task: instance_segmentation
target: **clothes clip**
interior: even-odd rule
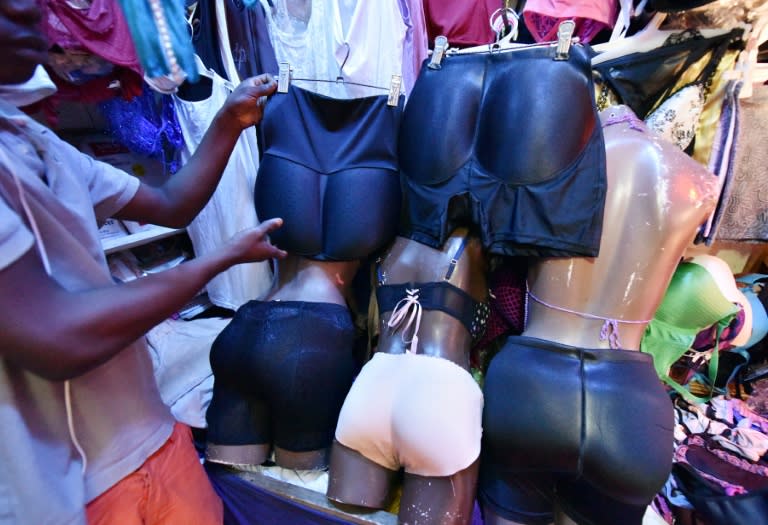
[[[282,62],[279,64],[278,81],[277,92],[282,93],[287,93],[290,83],[291,70],[290,69],[290,64],[286,62]]]
[[[555,53],[554,60],[568,60],[569,56],[569,52],[575,27],[575,22],[572,20],[565,20],[559,24],[557,35],[558,35],[557,48]]]
[[[402,80],[401,75],[393,74],[391,80],[387,104],[389,106],[395,107],[398,106],[400,93],[401,91]]]
[[[445,275],[444,280],[446,281],[450,280],[450,279],[452,275],[455,270],[458,263],[458,259],[456,258],[452,258],[449,263],[449,265]]]
[[[440,35],[435,38],[435,42],[433,51],[431,57],[430,61],[427,67],[431,69],[440,69],[442,60],[445,53],[448,47],[448,39],[444,35]]]

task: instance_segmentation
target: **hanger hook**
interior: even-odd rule
[[[346,48],[346,54],[344,59],[342,63],[339,68],[339,73],[337,77],[337,81],[343,81],[343,69],[349,57],[350,53],[350,46],[348,42],[344,42],[343,44]]]

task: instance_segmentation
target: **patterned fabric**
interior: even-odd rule
[[[733,188],[724,209],[717,233],[717,240],[752,241],[768,241],[768,187],[764,182],[768,151],[765,146],[765,138],[768,134],[768,86],[755,86],[751,99],[739,100],[740,110],[739,126],[741,130],[749,130],[749,133],[741,133],[735,159]]]
[[[488,361],[493,353],[491,349],[495,344],[503,341],[506,336],[522,334],[525,325],[527,260],[522,258],[507,258],[506,263],[491,271],[489,278],[489,289],[488,316],[485,326],[485,331],[472,347],[470,355],[470,360],[476,380],[480,383],[483,372],[487,367]]]
[[[704,89],[702,85],[692,84],[682,88],[669,98],[664,101],[660,106],[645,118],[645,122],[649,128],[661,137],[675,144],[683,150],[687,149],[694,137],[705,101]]]

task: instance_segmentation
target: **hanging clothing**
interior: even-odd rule
[[[729,81],[726,86],[722,104],[722,109],[717,131],[715,135],[709,169],[718,177],[718,183],[721,188],[717,206],[702,229],[696,240],[709,246],[714,242],[730,196],[734,186],[735,154],[738,148],[739,136],[739,111],[738,98],[741,87],[741,81]]]
[[[195,53],[208,68],[214,71],[223,78],[229,80],[229,77],[223,63],[219,43],[218,28],[216,16],[216,0],[197,0],[197,7],[192,16],[192,25],[193,29],[192,40]]]
[[[401,191],[397,168],[397,140],[404,101],[401,95],[398,107],[387,106],[387,96],[340,100],[322,96],[291,85],[287,93],[274,95],[266,107],[262,123],[268,140],[259,170],[255,195],[256,211],[263,220],[281,216],[284,225],[270,234],[274,244],[290,253],[317,260],[348,260],[363,259],[385,247],[395,236],[400,209]]]
[[[142,70],[126,20],[116,0],[93,0],[88,8],[78,8],[72,2],[52,0],[43,1],[44,9],[43,27],[51,44],[56,44],[65,49],[74,47],[86,50],[104,59],[113,64],[123,66],[141,74]]]
[[[739,134],[739,142],[735,154],[734,179],[730,194],[724,207],[717,234],[718,240],[749,241],[768,241],[768,187],[765,183],[765,170],[768,163],[768,150],[765,146],[765,138],[768,134],[768,85],[754,86],[752,98],[737,101],[740,105]]]
[[[278,70],[275,54],[270,41],[266,21],[266,16],[261,5],[257,4],[250,8],[245,8],[241,0],[228,0],[218,3],[227,5],[224,11],[226,24],[228,31],[228,40],[227,45],[222,47],[222,52],[230,52],[237,75],[241,80],[264,73],[275,74]]]
[[[218,250],[219,246],[241,230],[258,225],[254,202],[254,189],[259,162],[255,130],[252,126],[241,133],[225,168],[221,180],[210,200],[188,227],[187,231],[198,256]],[[236,265],[214,277],[206,287],[211,302],[215,305],[234,310],[249,300],[261,297],[271,287],[271,272],[268,261]],[[210,69],[202,73],[211,80],[211,93],[208,99],[197,101],[184,100],[178,94],[174,96],[176,112],[183,134],[185,144],[181,154],[184,163],[192,156],[217,112],[221,108],[232,88],[230,84]]]
[[[619,5],[615,0],[527,0],[522,11],[523,18],[527,27],[536,42],[556,41],[559,23],[565,20],[571,20],[575,22],[574,35],[578,37],[582,43],[588,43],[601,31],[613,28],[618,15]]]
[[[491,43],[497,38],[490,25],[490,17],[502,4],[497,0],[480,0],[473,2],[468,2],[464,0],[424,0],[423,5],[430,48],[434,45],[435,37],[442,35],[447,37],[450,47],[468,47]]]
[[[694,31],[673,35],[660,47],[644,52],[637,52],[607,60],[594,67],[602,79],[618,96],[621,103],[629,106],[638,117],[644,119],[661,102],[683,87],[680,83],[689,69],[697,72],[697,77],[686,83],[700,84],[708,89],[719,70],[719,66],[730,46],[741,38],[743,30],[737,29],[725,34],[704,39]],[[704,65],[700,70],[694,67],[701,63],[704,58]]]
[[[180,85],[187,76],[193,83],[198,77],[193,50],[182,2],[171,0],[118,0],[127,22],[137,55],[148,79],[160,79]]]
[[[341,72],[344,78],[353,82],[389,88],[393,74],[402,75],[403,44],[406,36],[406,29],[397,0],[378,0],[374,2],[362,0],[331,0],[332,9],[333,53],[337,70]],[[347,91],[350,97],[360,97],[372,95],[380,95],[387,92],[348,84]]]
[[[403,48],[402,69],[402,75],[403,89],[407,96],[411,92],[419,73],[422,62],[428,57],[428,39],[424,14],[423,4],[421,0],[397,0],[406,29]]]
[[[548,46],[528,46],[509,51],[447,54],[437,70],[424,65],[403,114],[398,151],[405,206],[400,235],[434,247],[442,246],[450,232],[462,224],[479,227],[483,245],[492,253],[509,256],[522,255],[555,256],[578,255],[597,256],[602,228],[606,186],[605,143],[595,106],[589,57],[584,46],[572,45],[567,60],[555,60]],[[565,121],[579,123],[563,128]]]
[[[278,63],[285,62],[290,63],[294,83],[303,89],[336,98],[354,98],[386,94],[393,74],[402,75],[403,52],[406,29],[397,0],[382,0],[374,2],[335,0],[312,0],[310,9],[300,10],[292,0],[274,0],[274,8],[263,0],[272,44]],[[340,75],[348,82],[344,83],[302,81],[298,78],[332,81]],[[359,86],[349,83],[354,82],[376,87]]]

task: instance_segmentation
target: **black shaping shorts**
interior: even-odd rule
[[[208,441],[220,445],[274,444],[282,449],[298,452],[322,449],[331,445],[340,409],[352,382],[355,369],[354,350],[355,330],[348,308],[337,304],[290,301],[250,301],[238,309],[232,320],[213,342],[210,359],[215,378],[212,402],[207,411]]]
[[[402,97],[398,107],[387,106],[387,97],[382,95],[356,99],[336,99],[309,92],[291,85],[287,94],[275,94],[266,106],[262,126],[266,142],[255,185],[255,204],[258,217],[262,221],[276,217],[284,218],[283,226],[269,235],[274,244],[290,253],[318,260],[352,260],[366,257],[389,243],[396,234],[401,205],[401,194],[397,157],[397,139],[402,111]]]
[[[519,479],[552,476],[548,490],[538,490],[542,494],[552,493],[564,509],[581,517],[581,522],[609,524],[599,506],[585,509],[580,494],[591,493],[595,498],[634,508],[646,507],[669,477],[672,468],[674,419],[672,404],[653,368],[651,356],[637,351],[606,349],[587,350],[524,336],[512,336],[490,363],[484,384],[483,457],[486,473],[480,485],[480,494],[493,495],[495,483],[500,480],[508,485]],[[496,496],[495,501],[496,506],[503,508],[505,504]],[[509,508],[519,507],[519,502],[509,502]]]
[[[400,168],[404,191],[404,220],[399,234],[436,248],[443,245],[448,235],[458,226],[477,226],[485,248],[500,255],[565,256],[596,256],[599,250],[606,186],[605,144],[595,105],[590,60],[583,46],[573,45],[567,60],[554,60],[551,46],[533,46],[515,51],[445,55],[439,70],[423,65],[404,112],[399,139]]]

